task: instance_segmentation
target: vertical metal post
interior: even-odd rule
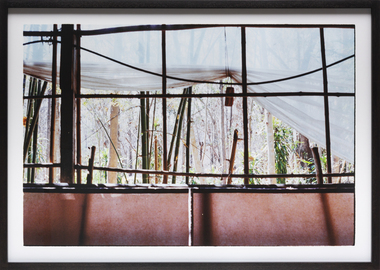
[[[249,164],[248,133],[248,111],[247,98],[245,95],[243,98],[243,123],[244,145],[244,172],[245,174],[249,174]],[[242,57],[242,88],[243,94],[247,94],[247,77],[246,56],[246,36],[245,27],[241,27],[241,35]],[[246,186],[249,182],[249,178],[245,178],[244,183]]]
[[[75,60],[76,70],[76,93],[80,95],[81,87],[81,60],[80,62],[81,54],[80,48],[81,42],[81,37],[80,32],[81,28],[80,24],[77,24],[76,45],[75,54],[76,62]],[[76,160],[77,164],[81,165],[81,99],[78,97],[76,100],[76,145],[77,155]],[[77,170],[77,183],[81,184],[81,170],[79,167]]]
[[[68,183],[73,183],[74,173],[74,111],[75,107],[74,84],[74,56],[73,52],[74,38],[74,32],[73,25],[62,25],[61,42],[61,46],[60,87],[62,92],[61,97],[61,164],[61,182]]]
[[[330,130],[329,115],[329,111],[328,90],[327,70],[326,63],[325,46],[324,37],[324,29],[320,27],[320,34],[321,52],[322,64],[323,72],[323,76],[324,98],[324,103],[325,125],[326,146],[327,166],[327,173],[331,173],[331,149]],[[328,176],[328,183],[332,183],[332,178]]]
[[[51,113],[50,136],[50,148],[49,159],[50,163],[54,163],[55,161],[54,157],[55,153],[55,133],[56,111],[56,97],[55,99],[56,92],[56,88],[57,80],[56,82],[57,74],[57,26],[58,25],[54,24],[53,29],[53,45],[52,68],[52,96],[53,96],[51,104]],[[54,174],[55,170],[52,166],[52,168],[49,168],[49,184],[53,184],[54,178]]]
[[[167,121],[166,116],[167,118],[166,111],[166,98],[162,98],[162,104],[163,126],[163,171],[167,171]],[[166,36],[165,25],[163,25],[162,34],[162,87],[162,94],[166,96]],[[167,184],[167,179],[168,179],[167,175],[164,175],[163,182],[163,184]]]
[[[186,172],[189,173],[190,163],[190,149],[191,145],[190,141],[191,131],[191,104],[192,98],[188,98],[187,100],[188,104],[187,113],[187,127],[186,146]],[[186,179],[186,183],[188,186],[189,182],[189,178],[187,175]],[[189,87],[189,94],[192,94],[192,87]]]

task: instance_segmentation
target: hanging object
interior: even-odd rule
[[[234,101],[233,97],[226,97],[225,100],[225,106],[227,106],[231,107],[233,105],[233,101]],[[226,94],[233,94],[234,92],[234,88],[232,87],[227,87],[226,90]]]

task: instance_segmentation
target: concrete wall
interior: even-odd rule
[[[188,193],[169,194],[89,194],[24,193],[24,245],[31,245],[184,245],[188,244]],[[250,245],[254,246],[279,245],[348,245],[354,244],[354,193],[331,193],[327,194],[309,193],[286,193],[282,194],[254,193],[220,193],[202,194],[194,193],[194,245]]]

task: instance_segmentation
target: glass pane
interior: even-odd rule
[[[331,64],[342,59],[352,55],[355,53],[355,29],[335,28],[325,28],[324,31],[325,41],[326,57],[326,61],[327,65]]]
[[[263,81],[278,79],[285,77],[292,76],[317,69],[321,67],[320,45],[319,38],[319,28],[248,28],[247,30],[247,67],[248,73],[260,72],[260,77],[256,80]]]

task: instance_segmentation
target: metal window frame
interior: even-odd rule
[[[73,121],[62,121],[62,133],[71,134],[69,140],[66,136],[62,136],[61,149],[72,149],[72,155],[62,156],[61,150],[61,161],[60,165],[62,182],[73,183],[75,169],[77,173],[77,182],[82,183],[80,171],[88,167],[81,164],[80,101],[83,97],[87,99],[98,98],[161,98],[163,103],[162,109],[163,121],[163,171],[118,169],[102,167],[93,167],[96,170],[139,173],[160,174],[164,176],[164,184],[167,184],[167,175],[173,175],[186,176],[188,185],[188,178],[192,176],[217,177],[225,177],[244,178],[244,186],[248,185],[249,178],[268,178],[279,177],[283,178],[310,177],[316,177],[316,174],[291,174],[275,175],[263,174],[259,175],[249,174],[248,150],[248,130],[247,97],[256,97],[297,96],[322,96],[324,100],[326,146],[327,156],[327,173],[322,174],[322,177],[326,177],[331,185],[331,177],[338,176],[355,176],[355,173],[331,173],[331,148],[328,100],[330,96],[338,97],[342,96],[355,97],[355,93],[336,93],[328,91],[327,80],[327,68],[355,56],[353,55],[326,66],[324,38],[324,28],[342,28],[355,29],[354,25],[219,25],[161,25],[136,26],[121,27],[95,30],[81,30],[80,24],[75,31],[73,25],[70,33],[72,37],[70,43],[66,41],[64,33],[58,31],[55,24],[53,31],[36,32],[30,31],[24,31],[24,36],[51,37],[53,42],[53,63],[52,82],[56,81],[56,54],[57,36],[61,36],[62,50],[71,47],[71,55],[67,57],[62,52],[61,57],[61,70],[75,68],[76,72],[66,72],[67,76],[61,79],[61,83],[71,81],[71,88],[64,84],[60,88],[70,88],[70,92],[66,97],[63,90],[61,95],[57,95],[53,85],[53,94],[39,97],[24,97],[24,99],[39,99],[50,98],[55,101],[56,97],[62,99],[62,108],[71,98],[76,111],[76,116],[74,121],[74,110],[65,108],[66,113],[62,113],[67,120],[73,118]],[[212,98],[229,96],[242,97],[243,103],[242,109],[243,117],[244,157],[244,174],[218,174],[180,173],[167,171],[167,125],[166,102],[168,98]],[[162,76],[162,94],[145,95],[139,94],[135,95],[117,94],[80,94],[80,53],[81,49],[80,40],[82,36],[87,36],[131,32],[136,31],[161,31],[162,74],[152,74]],[[226,94],[166,94],[166,80],[171,77],[166,75],[166,31],[206,28],[212,27],[239,27],[241,31],[242,82],[233,84],[242,86],[242,93]],[[261,83],[247,83],[246,52],[246,35],[244,30],[248,27],[279,28],[308,28],[319,29],[320,33],[322,68],[307,73],[294,76],[289,78],[304,76],[312,72],[323,71],[323,92],[315,92],[247,93],[247,86]],[[24,168],[49,167],[49,184],[53,184],[51,170],[59,165],[53,163],[50,156],[51,164],[24,164]],[[55,150],[51,142],[50,155]],[[222,85],[231,83],[213,82],[212,83]],[[67,63],[68,59],[72,59],[77,61]],[[76,147],[76,161],[73,153]],[[76,129],[76,139],[72,136]],[[53,134],[54,124],[51,128],[51,134]],[[264,83],[270,83],[275,81],[269,81]],[[76,119],[76,127],[73,126]],[[203,81],[193,81],[201,83]],[[55,113],[51,115],[55,117]]]

